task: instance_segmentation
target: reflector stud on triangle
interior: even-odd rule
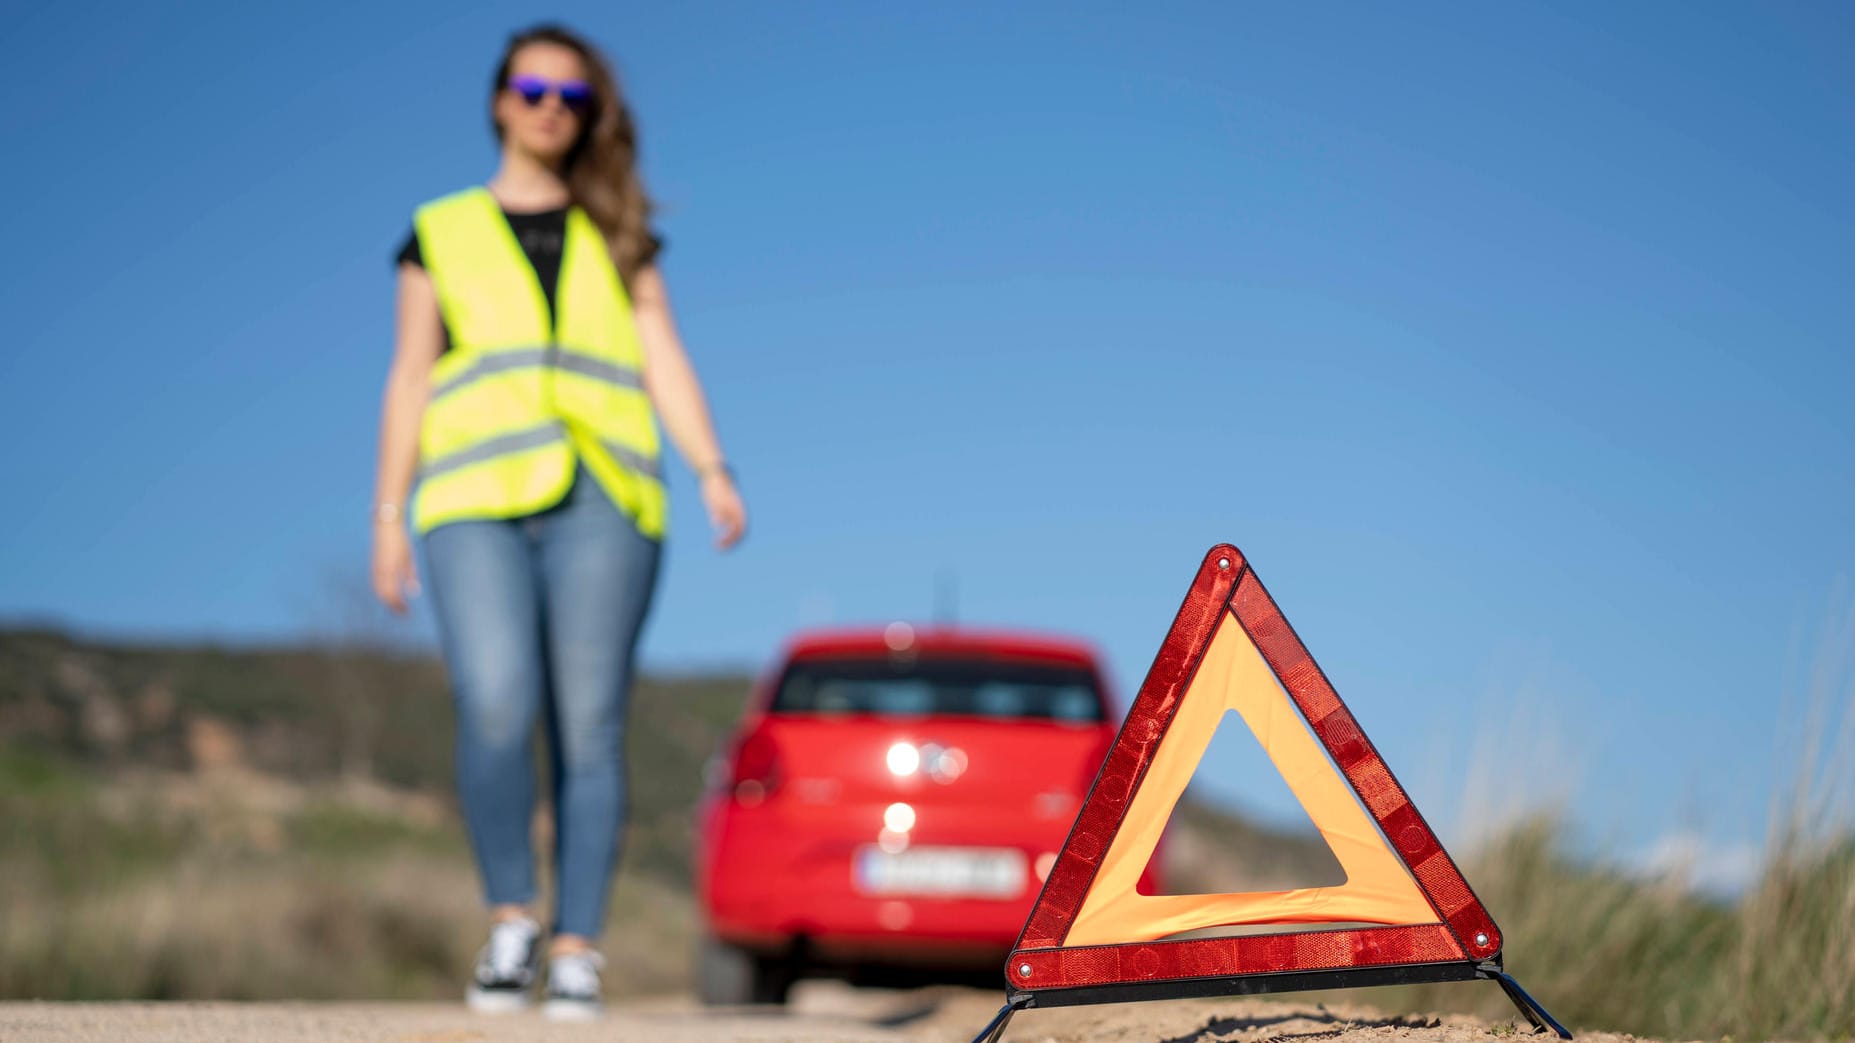
[[[1485,978],[1497,981],[1536,1028],[1571,1037],[1501,969],[1502,937],[1494,922],[1239,551],[1226,543],[1209,551],[1049,874],[1006,967],[1008,1003],[975,1042],[998,1040],[1014,1011],[1031,1007]],[[1337,886],[1225,895],[1141,895],[1135,884],[1222,717],[1229,711],[1242,716],[1341,864],[1347,879]],[[1173,935],[1205,928],[1270,925],[1306,928],[1282,933],[1166,940]]]

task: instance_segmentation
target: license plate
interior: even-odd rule
[[[1022,893],[1027,865],[1023,853],[1014,849],[940,848],[917,848],[891,854],[872,846],[860,849],[855,860],[855,881],[860,891],[872,894],[1012,898]]]

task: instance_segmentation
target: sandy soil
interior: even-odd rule
[[[711,1043],[724,1040],[763,1043],[965,1043],[988,1021],[1003,997],[973,989],[857,990],[826,983],[807,983],[787,1009],[705,1010],[684,997],[616,1004],[602,1022],[589,1025],[555,1025],[534,1014],[476,1016],[453,1004],[0,1004],[0,1042],[13,1043],[449,1043],[567,1043],[642,1040],[651,1043]],[[1508,1023],[1488,1023],[1465,1017],[1386,1017],[1363,1006],[1330,1006],[1287,1000],[1236,999],[1131,1004],[1021,1012],[1005,1036],[1008,1043],[1326,1043],[1457,1043],[1531,1038]],[[1589,1043],[1623,1043],[1633,1037],[1583,1032],[1578,1038]]]

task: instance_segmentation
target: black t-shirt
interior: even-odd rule
[[[557,283],[562,262],[568,207],[561,207],[537,212],[503,212],[523,251],[536,273],[545,296],[551,322],[556,306]],[[409,232],[396,256],[397,263],[424,267],[421,248],[415,228]],[[653,235],[644,263],[650,263],[663,246],[661,238]],[[447,328],[444,350],[448,351],[451,345]]]

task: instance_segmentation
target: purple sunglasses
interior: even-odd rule
[[[557,93],[562,105],[577,114],[583,114],[591,107],[593,98],[592,90],[587,82],[580,80],[556,81],[533,75],[516,75],[508,78],[507,87],[517,93],[529,107],[538,107],[550,92]]]

